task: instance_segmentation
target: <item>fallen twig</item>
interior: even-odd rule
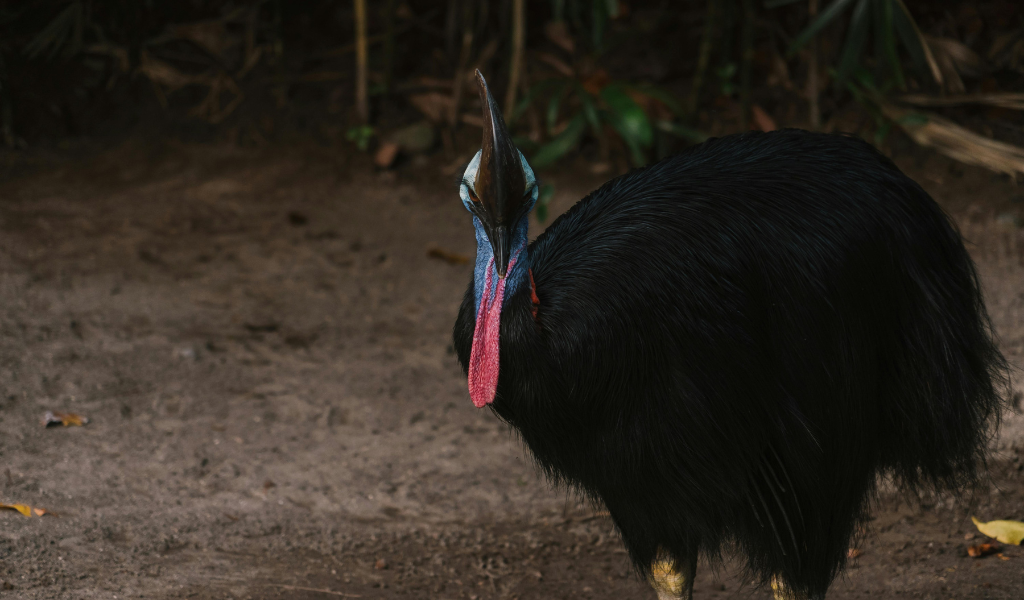
[[[317,588],[301,586],[297,586],[284,584],[278,584],[270,583],[269,586],[296,591],[306,591],[326,594],[341,597],[356,598],[360,598],[363,596],[356,594],[351,594],[332,590],[324,588]]]
[[[468,264],[470,260],[468,256],[450,251],[437,247],[433,247],[428,249],[427,253],[428,257],[442,260],[450,264],[457,265]]]

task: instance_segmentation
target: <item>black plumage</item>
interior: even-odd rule
[[[505,296],[500,325],[500,369],[492,409],[517,431],[545,471],[556,480],[605,503],[639,572],[646,574],[660,547],[679,561],[715,557],[734,544],[762,583],[778,576],[796,595],[822,596],[844,565],[852,533],[865,514],[878,474],[891,474],[905,490],[932,485],[960,492],[975,481],[1000,405],[1005,363],[994,342],[974,267],[956,228],[928,194],[869,144],[851,137],[789,130],[722,137],[608,182],[557,219],[527,250],[539,304],[534,317],[529,284]],[[472,282],[454,328],[455,347],[463,368],[469,369],[477,314]]]

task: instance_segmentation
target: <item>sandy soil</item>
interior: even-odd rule
[[[131,144],[112,150],[18,166],[0,182],[0,498],[47,508],[60,517],[27,518],[0,511],[0,598],[654,598],[653,593],[633,576],[608,517],[547,486],[513,436],[488,412],[473,409],[450,345],[450,331],[471,267],[429,258],[431,246],[471,256],[473,233],[440,158],[409,163],[397,173],[375,175],[362,157],[346,158],[322,147],[263,148]],[[992,463],[991,476],[968,505],[940,496],[909,500],[883,496],[847,575],[835,584],[831,597],[1020,598],[1024,575],[1024,550],[1015,547],[980,561],[966,557],[971,513],[985,519],[1024,518],[1024,418],[1010,413]],[[1012,219],[1024,213],[1023,194],[1003,178],[927,156],[904,157],[900,164],[955,215],[972,243],[1004,350],[1019,369],[1024,363],[1024,231]],[[731,560],[717,571],[701,568],[696,588],[700,598],[768,598],[766,593],[746,586]],[[553,210],[557,214],[600,182],[581,168],[551,175],[559,187]],[[39,421],[46,410],[74,411],[92,419],[86,427],[43,428]]]

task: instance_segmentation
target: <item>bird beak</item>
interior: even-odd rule
[[[482,75],[478,69],[475,74],[478,85],[482,107],[483,135],[480,163],[474,186],[479,201],[477,215],[480,219],[490,242],[495,259],[495,267],[500,277],[505,278],[511,251],[511,231],[527,206],[525,195],[526,180],[519,152],[512,141],[497,104],[490,92]]]
[[[502,225],[493,230],[493,233],[488,233],[495,259],[495,264],[499,277],[503,278],[506,276],[511,250],[511,238],[510,231],[508,226]]]

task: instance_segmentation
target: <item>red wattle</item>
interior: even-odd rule
[[[499,278],[493,296],[491,292],[493,270],[493,257],[488,265],[484,288],[477,315],[469,365],[468,382],[471,398],[476,408],[481,408],[492,402],[495,397],[499,371],[499,341],[500,319],[506,278]],[[515,259],[509,262],[508,272],[511,272]]]

